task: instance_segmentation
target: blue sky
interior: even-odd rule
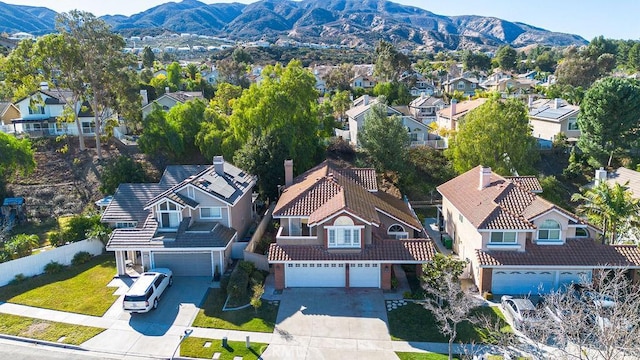
[[[434,1],[430,0],[394,0],[394,2],[419,7],[440,15],[475,15],[492,16],[511,21],[518,21],[553,31],[577,34],[589,40],[598,35],[618,39],[640,39],[640,27],[638,15],[640,11],[640,0],[618,0],[607,2],[600,0],[473,0]],[[7,3],[47,7],[59,12],[77,9],[93,12],[95,15],[116,14],[130,15],[169,1],[165,0],[24,0],[2,0]],[[206,3],[228,3],[233,2],[250,3],[256,0],[200,0]]]

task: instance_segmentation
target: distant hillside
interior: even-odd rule
[[[56,12],[47,8],[7,4],[0,1],[0,32],[5,32],[9,33],[18,32],[27,32],[36,35],[45,34],[53,31],[55,27],[55,20]]]
[[[263,0],[247,5],[235,3],[229,4],[207,4],[194,0],[185,0],[178,3],[173,2],[160,5],[129,17],[120,15],[103,17],[114,29],[128,36],[135,33],[158,33],[162,31],[199,33],[205,35],[215,35],[236,40],[252,40],[265,39],[273,42],[279,39],[288,39],[304,42],[351,45],[373,45],[380,39],[386,39],[400,46],[421,46],[434,50],[451,49],[491,49],[506,44],[519,47],[535,44],[543,44],[553,46],[582,45],[588,42],[580,36],[553,32],[526,24],[511,22],[492,17],[472,16],[449,17],[435,14],[416,7],[406,6],[383,0]],[[3,10],[12,15],[11,19],[20,19],[25,7],[1,4],[0,15]],[[3,22],[1,25],[16,31],[36,32],[22,26],[20,22]],[[35,25],[42,32],[54,27],[49,18],[42,18],[42,25]],[[25,21],[27,25],[32,25],[31,21]]]

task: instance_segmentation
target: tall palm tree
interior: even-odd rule
[[[631,227],[640,225],[640,199],[634,199],[626,184],[624,185],[616,184],[612,186],[605,182],[601,182],[600,184],[584,192],[584,194],[577,193],[572,195],[572,201],[581,202],[577,209],[578,215],[586,215],[588,220],[593,223],[601,225],[603,230],[602,243],[614,243],[618,235],[625,232]]]

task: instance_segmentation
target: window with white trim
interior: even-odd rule
[[[339,216],[334,222],[334,226],[326,226],[328,241],[328,248],[359,248],[361,245],[361,230],[364,226],[356,226],[351,218],[344,216]]]
[[[570,130],[579,130],[578,124],[576,118],[570,118],[568,121],[567,125],[567,129]]]
[[[391,236],[396,238],[397,239],[404,239],[409,238],[408,233],[402,225],[398,224],[392,224],[388,229],[387,233]]]
[[[551,219],[543,220],[543,223],[539,226],[538,235],[538,240],[549,241],[561,241],[561,229],[560,224],[556,221]]]
[[[135,227],[137,223],[135,222],[116,222],[116,228],[130,228]]]
[[[187,197],[191,199],[195,199],[195,189],[193,187],[189,186],[187,188]]]
[[[464,89],[465,87],[465,82],[461,81],[457,83],[457,89]]]
[[[177,229],[179,225],[181,218],[181,211],[176,204],[169,201],[165,201],[157,206],[158,211],[157,220],[158,218],[160,228],[169,229]]]
[[[222,208],[218,207],[201,207],[200,210],[200,218],[203,219],[221,219],[222,217]]]
[[[491,231],[490,244],[513,244],[517,243],[517,232],[507,231],[502,232],[496,231],[492,232]]]
[[[576,228],[575,233],[575,237],[580,238],[587,238],[589,237],[589,233],[587,229],[585,228]]]

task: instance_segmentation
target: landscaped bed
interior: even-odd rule
[[[0,301],[55,310],[98,316],[102,316],[117,299],[113,294],[115,289],[106,286],[116,273],[115,258],[111,255],[103,255],[94,258],[82,265],[66,267],[62,272],[55,274],[43,274],[32,278],[28,278],[19,283],[0,287]]]
[[[436,353],[426,353],[404,352],[396,352],[396,354],[400,360],[448,360],[448,355]],[[461,359],[457,356],[454,356],[453,359]]]
[[[221,289],[210,289],[207,297],[193,323],[192,326],[196,327],[215,328],[235,330],[240,330],[272,333],[274,330],[278,309],[278,305],[263,300],[262,305],[257,311],[252,307],[245,308],[240,310],[226,311],[221,311],[226,298],[226,292]]]
[[[10,335],[54,342],[58,342],[66,344],[79,345],[105,330],[105,329],[79,325],[68,324],[37,319],[26,317],[7,314],[0,314],[0,333]]]
[[[189,337],[181,344],[180,351],[180,355],[186,357],[211,359],[215,353],[221,353],[220,360],[231,360],[237,356],[242,357],[243,360],[259,359],[261,354],[266,350],[268,344],[260,343],[251,343],[251,347],[247,350],[245,342],[232,341],[228,341],[226,348],[222,347],[222,341],[210,339]],[[210,346],[205,347],[205,343],[210,343]]]
[[[431,313],[420,305],[415,303],[408,303],[407,305],[401,306],[387,313],[390,333],[392,340],[430,342],[448,342],[448,338],[442,335],[439,330],[439,326]],[[467,343],[473,342],[478,343],[491,343],[491,339],[485,330],[478,326],[475,326],[468,322],[463,322],[458,327],[458,334],[455,341]],[[480,316],[488,316],[494,321],[499,321],[501,332],[511,332],[512,330],[505,320],[498,308],[494,307],[478,307],[473,311],[473,315]]]

